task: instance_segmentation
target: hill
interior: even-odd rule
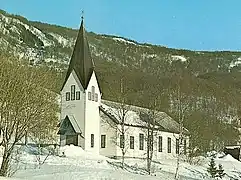
[[[241,80],[241,52],[221,51],[214,52],[200,51],[193,51],[181,49],[174,49],[166,47],[148,44],[142,44],[132,40],[121,37],[97,34],[92,32],[88,32],[88,37],[93,58],[95,62],[97,73],[104,99],[117,101],[121,99],[125,98],[126,103],[145,107],[154,108],[164,111],[175,117],[177,121],[184,121],[184,125],[192,132],[192,148],[197,147],[203,151],[207,151],[213,148],[222,148],[224,144],[233,144],[239,141],[237,128],[240,124]],[[32,66],[46,66],[53,69],[56,74],[59,74],[55,91],[59,92],[67,66],[69,62],[73,47],[74,42],[77,35],[77,30],[56,25],[30,21],[23,17],[18,15],[13,15],[1,10],[0,13],[0,53],[13,54],[20,59],[27,59]],[[123,81],[124,93],[120,91],[120,82]]]

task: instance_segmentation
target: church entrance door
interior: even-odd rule
[[[72,145],[78,146],[78,136],[76,135],[66,135],[66,145],[67,145],[74,144]]]

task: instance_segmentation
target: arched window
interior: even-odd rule
[[[75,85],[71,85],[71,100],[75,100]]]
[[[95,99],[95,88],[96,87],[92,86],[91,93],[91,100],[94,101]]]

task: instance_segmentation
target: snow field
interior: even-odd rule
[[[80,180],[84,179],[99,180],[140,180],[145,179],[150,180],[159,179],[170,180],[174,179],[174,175],[176,167],[176,159],[161,159],[152,163],[152,168],[153,170],[151,175],[147,175],[145,170],[146,162],[144,159],[125,158],[126,167],[123,170],[120,166],[120,160],[115,160],[99,155],[84,151],[82,148],[71,145],[62,147],[58,151],[59,156],[50,155],[44,164],[40,166],[37,166],[38,162],[36,158],[36,149],[22,148],[20,149],[19,158],[20,160],[18,170],[12,178],[0,178],[0,180],[4,179],[11,180],[64,180],[66,179],[71,180]],[[207,158],[202,156],[194,158],[195,164],[190,164],[181,160],[180,167],[180,180],[199,180],[203,179],[208,180],[209,178],[206,170],[210,160],[210,155],[208,154]],[[224,169],[227,174],[223,179],[225,180],[234,179],[241,179],[241,163],[235,159],[230,155],[216,154],[215,160],[217,167],[219,163],[222,164]],[[45,158],[48,151],[44,150],[41,156],[41,160]],[[60,157],[64,153],[65,157]]]

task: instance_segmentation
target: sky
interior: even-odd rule
[[[85,24],[87,31],[91,31],[100,34],[104,34],[115,35],[131,39],[141,43],[148,43],[165,46],[173,48],[177,48],[195,50],[207,50],[212,51],[219,50],[228,50],[241,51],[241,0],[0,0],[0,8],[10,13],[21,15],[30,20],[39,21],[74,28],[78,28],[80,24],[81,11],[84,11]]]

